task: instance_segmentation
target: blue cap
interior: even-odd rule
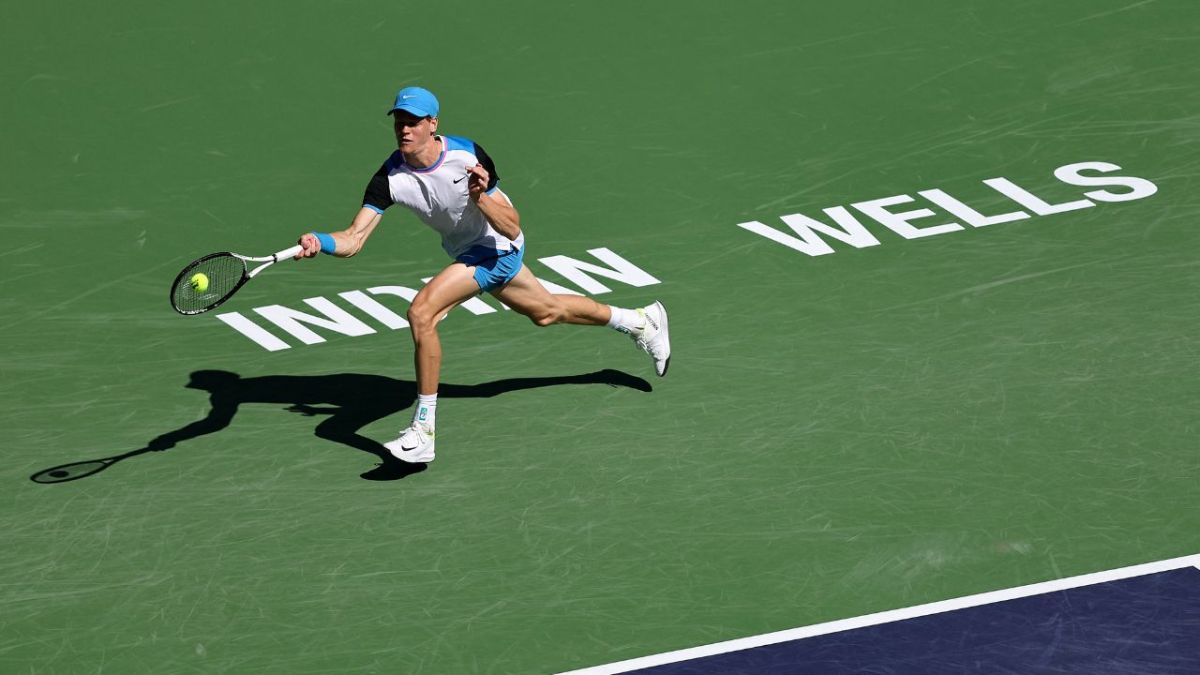
[[[388,112],[389,116],[397,110],[403,110],[419,117],[438,117],[439,103],[433,93],[426,89],[419,87],[405,87],[397,93],[393,108]]]

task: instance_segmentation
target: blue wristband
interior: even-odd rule
[[[327,254],[333,254],[336,249],[336,243],[333,237],[327,233],[323,233],[311,232],[319,241],[321,246],[321,252]]]

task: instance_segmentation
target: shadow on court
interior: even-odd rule
[[[342,374],[311,376],[268,376],[245,378],[229,371],[204,370],[191,373],[187,387],[209,392],[211,409],[206,417],[152,439],[144,448],[106,458],[73,463],[42,470],[29,478],[37,483],[61,483],[94,475],[119,461],[149,452],[168,450],[185,441],[220,431],[229,426],[242,404],[284,404],[287,411],[313,417],[328,416],[313,429],[316,436],[372,454],[380,460],[379,466],[363,474],[361,478],[378,481],[397,480],[424,470],[427,465],[405,463],[393,458],[379,442],[358,434],[359,429],[411,407],[417,395],[415,382],[365,374]],[[515,391],[556,386],[599,384],[648,392],[653,389],[647,380],[616,370],[605,370],[571,376],[513,378],[472,385],[440,384],[439,398],[487,398]]]

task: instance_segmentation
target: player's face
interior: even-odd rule
[[[437,124],[436,118],[424,117],[418,117],[405,111],[397,111],[393,113],[394,131],[399,149],[406,154],[417,154],[427,147],[436,132]]]

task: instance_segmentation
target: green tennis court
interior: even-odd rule
[[[11,6],[1,26],[0,231],[7,242],[0,266],[4,551],[0,580],[0,672],[25,673],[550,673],[1200,552],[1200,345],[1197,341],[1200,227],[1200,6],[1180,0],[652,3],[214,3],[190,6],[120,0],[96,6],[58,1]],[[485,297],[445,319],[438,459],[422,472],[379,474],[371,447],[407,424],[415,395],[410,334],[381,320],[447,263],[436,236],[409,214],[391,210],[359,257],[279,263],[215,312],[186,318],[171,311],[166,291],[186,262],[215,250],[267,256],[310,230],[341,230],[360,206],[364,185],[395,146],[386,112],[397,88],[424,85],[441,98],[441,133],[468,135],[486,147],[523,218],[529,268],[547,281],[625,308],[661,300],[671,312],[672,368],[663,380],[627,339],[601,328],[536,327]],[[29,479],[51,466],[126,455],[98,474],[54,485]],[[173,448],[144,451],[165,435]]]

